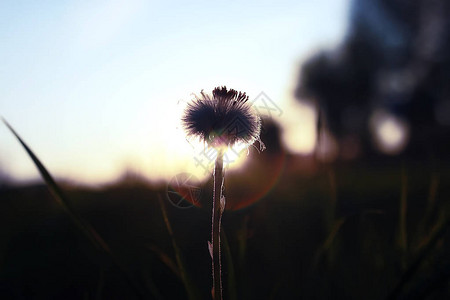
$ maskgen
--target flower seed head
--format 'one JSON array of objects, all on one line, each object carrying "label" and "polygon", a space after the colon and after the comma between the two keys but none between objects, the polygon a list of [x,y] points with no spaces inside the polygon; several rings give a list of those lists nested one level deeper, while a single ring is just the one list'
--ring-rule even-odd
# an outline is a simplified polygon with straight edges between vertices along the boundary
[{"label": "flower seed head", "polygon": [[238,142],[242,142],[249,146],[259,139],[261,122],[259,117],[248,102],[248,97],[245,93],[237,91],[233,89],[228,90],[225,86],[221,87],[216,87],[211,94],[207,94],[201,91],[200,96],[195,96],[195,98],[187,107],[182,118],[183,127],[186,131],[188,136],[193,136],[198,137],[213,147],[222,147],[231,146]]}]

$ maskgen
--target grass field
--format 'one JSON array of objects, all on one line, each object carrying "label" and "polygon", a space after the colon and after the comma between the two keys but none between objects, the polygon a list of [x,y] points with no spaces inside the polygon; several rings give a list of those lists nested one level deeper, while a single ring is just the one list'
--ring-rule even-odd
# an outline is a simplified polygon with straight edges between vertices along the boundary
[{"label": "grass field", "polygon": [[[289,155],[284,156],[283,166],[273,187],[251,204],[238,210],[227,210],[222,220],[227,241],[223,254],[224,299],[379,299],[403,297],[410,299],[443,299],[450,295],[450,249],[448,228],[450,166],[447,162],[435,163],[382,158],[366,162],[314,166],[307,171],[296,166],[307,165],[310,159]],[[76,225],[44,184],[38,183],[25,186],[2,185],[0,192],[1,205],[0,248],[0,299],[211,299],[211,262],[206,242],[210,237],[210,194],[202,193],[201,206],[181,209],[169,204],[164,184],[157,185],[137,178],[129,178],[97,189],[59,185],[73,214],[91,227],[107,246],[107,251],[88,238],[86,233]],[[238,183],[243,181],[260,191],[268,174],[259,172],[250,179],[246,173],[231,173],[227,175],[226,186],[229,196],[250,193]],[[275,159],[268,154],[260,156],[253,165],[270,165]],[[173,235],[173,242],[162,212],[166,213]],[[204,191],[211,191],[211,180],[205,184]]]}]

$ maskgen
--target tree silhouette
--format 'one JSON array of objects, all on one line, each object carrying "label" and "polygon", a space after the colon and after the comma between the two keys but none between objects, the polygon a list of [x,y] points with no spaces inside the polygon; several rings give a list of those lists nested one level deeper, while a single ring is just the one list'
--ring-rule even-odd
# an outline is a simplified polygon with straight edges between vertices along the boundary
[{"label": "tree silhouette", "polygon": [[349,136],[358,142],[366,156],[378,155],[374,147],[374,133],[371,127],[371,119],[377,111],[383,111],[390,116],[403,120],[409,129],[409,139],[402,155],[413,158],[429,155],[444,157],[449,153],[450,147],[446,140],[450,132],[450,2],[443,0],[386,1],[382,0],[354,0],[351,5],[350,26],[343,43],[335,49],[320,51],[301,66],[300,77],[295,96],[301,101],[311,99],[315,102],[327,128],[331,131],[342,145]]}]

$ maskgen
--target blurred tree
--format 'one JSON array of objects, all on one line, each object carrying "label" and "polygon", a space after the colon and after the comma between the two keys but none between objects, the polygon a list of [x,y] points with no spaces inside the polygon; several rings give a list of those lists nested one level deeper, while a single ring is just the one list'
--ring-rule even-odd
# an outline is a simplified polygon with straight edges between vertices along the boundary
[{"label": "blurred tree", "polygon": [[[392,154],[404,153],[411,158],[426,155],[445,157],[450,151],[450,144],[445,142],[450,132],[450,2],[445,0],[414,0],[410,1],[398,0],[353,0],[351,8],[349,29],[343,43],[335,49],[322,51],[312,57],[301,67],[299,83],[296,90],[296,96],[300,101],[309,100],[315,101],[324,126],[338,139],[342,158],[350,141],[367,156],[376,155],[375,149]],[[387,148],[380,147],[380,138]]]}]

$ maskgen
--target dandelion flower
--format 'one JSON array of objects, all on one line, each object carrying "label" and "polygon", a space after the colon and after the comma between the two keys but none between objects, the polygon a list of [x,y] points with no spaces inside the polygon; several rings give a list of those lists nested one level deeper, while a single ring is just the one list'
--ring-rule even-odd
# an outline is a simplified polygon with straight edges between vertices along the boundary
[{"label": "dandelion flower", "polygon": [[192,102],[188,104],[183,117],[182,122],[188,136],[198,137],[212,146],[216,148],[233,146],[236,143],[243,143],[246,145],[252,145],[255,141],[259,139],[261,123],[259,116],[254,111],[251,105],[248,101],[249,97],[245,93],[237,91],[233,89],[228,90],[225,86],[221,87],[216,87],[211,94],[207,94],[202,91]]}]

